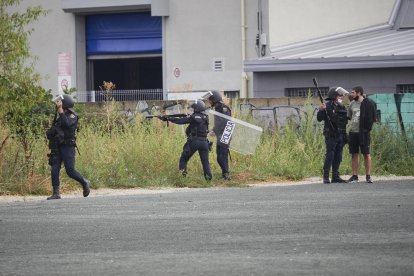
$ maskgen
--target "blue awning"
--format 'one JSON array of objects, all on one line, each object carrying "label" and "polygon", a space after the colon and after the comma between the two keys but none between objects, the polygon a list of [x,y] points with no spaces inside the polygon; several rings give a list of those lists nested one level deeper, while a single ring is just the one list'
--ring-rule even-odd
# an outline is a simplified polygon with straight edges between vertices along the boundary
[{"label": "blue awning", "polygon": [[157,17],[153,16],[149,13],[132,13],[110,14],[92,15],[86,17],[86,51],[88,55],[126,54],[158,54],[162,52],[162,26],[161,28],[162,17]]}]

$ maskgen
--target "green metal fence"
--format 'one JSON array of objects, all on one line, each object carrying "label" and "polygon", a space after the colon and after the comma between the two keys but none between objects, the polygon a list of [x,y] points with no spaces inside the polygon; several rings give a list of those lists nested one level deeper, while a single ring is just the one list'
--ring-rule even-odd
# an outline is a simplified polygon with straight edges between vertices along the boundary
[{"label": "green metal fence", "polygon": [[376,102],[379,113],[381,123],[385,123],[396,127],[394,128],[400,129],[403,131],[414,128],[414,93],[403,93],[399,94],[373,94],[368,97]]}]

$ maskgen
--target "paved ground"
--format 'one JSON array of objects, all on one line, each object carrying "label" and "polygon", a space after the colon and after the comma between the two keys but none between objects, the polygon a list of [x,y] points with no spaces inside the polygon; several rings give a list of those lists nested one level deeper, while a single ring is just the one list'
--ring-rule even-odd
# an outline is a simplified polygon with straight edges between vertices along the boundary
[{"label": "paved ground", "polygon": [[379,181],[375,184],[336,184],[330,185],[316,184],[260,187],[180,190],[163,193],[68,198],[54,201],[38,200],[23,202],[0,202],[0,275],[414,275],[414,180]]}]

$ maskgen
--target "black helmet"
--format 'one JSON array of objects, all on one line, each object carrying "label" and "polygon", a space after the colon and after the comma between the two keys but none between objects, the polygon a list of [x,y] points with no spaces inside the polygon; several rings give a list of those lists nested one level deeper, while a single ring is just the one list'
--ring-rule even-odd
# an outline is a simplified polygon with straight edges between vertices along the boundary
[{"label": "black helmet", "polygon": [[206,108],[205,103],[200,99],[196,99],[194,103],[190,105],[192,106],[189,107],[193,108],[194,112],[201,112],[205,110]]},{"label": "black helmet", "polygon": [[337,92],[338,88],[339,87],[333,87],[328,91],[327,98],[324,100],[330,100],[334,101],[336,98],[336,97],[340,95],[338,91]]},{"label": "black helmet", "polygon": [[70,95],[65,94],[63,95],[59,95],[52,101],[58,102],[60,99],[62,102],[62,108],[70,111],[75,114],[76,114],[73,108],[74,106],[75,101],[74,100]]},{"label": "black helmet", "polygon": [[62,95],[63,99],[62,97],[62,107],[65,109],[70,109],[74,107],[74,103],[75,103],[73,99],[70,95]]},{"label": "black helmet", "polygon": [[208,93],[202,97],[205,99],[208,99],[210,101],[214,104],[222,101],[222,96],[220,92],[215,90],[211,90],[213,91],[208,91]]}]

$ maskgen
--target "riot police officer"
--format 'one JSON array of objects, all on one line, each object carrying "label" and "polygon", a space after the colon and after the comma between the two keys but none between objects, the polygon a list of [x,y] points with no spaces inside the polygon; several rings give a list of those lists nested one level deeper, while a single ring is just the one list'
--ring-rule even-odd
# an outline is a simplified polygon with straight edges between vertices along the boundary
[{"label": "riot police officer", "polygon": [[[343,90],[341,87],[333,87],[328,92],[327,99],[326,97],[327,102],[321,104],[318,112],[317,113],[317,119],[319,122],[324,121],[324,131],[326,150],[325,158],[323,168],[323,184],[336,183],[345,183],[348,182],[339,176],[339,167],[342,160],[342,154],[344,145],[347,143],[346,129],[347,119],[347,111],[342,102],[343,94],[339,92]],[[330,181],[329,176],[330,170],[332,167],[332,181]]]},{"label": "riot police officer", "polygon": [[[222,171],[222,178],[226,180],[230,180],[229,163],[229,146],[224,144],[216,142],[216,149],[217,161]],[[217,91],[209,91],[204,97],[209,101],[214,110],[218,112],[226,115],[231,116],[231,109],[223,102],[221,93]],[[215,124],[213,129],[210,133],[212,136],[221,137],[226,125],[226,120],[219,120],[215,116]]]},{"label": "riot police officer", "polygon": [[90,182],[82,177],[75,169],[75,160],[76,132],[78,125],[78,117],[73,108],[74,106],[74,101],[72,97],[68,95],[61,95],[56,99],[57,113],[55,119],[51,128],[47,132],[47,137],[49,140],[49,147],[52,151],[49,155],[49,163],[51,166],[51,173],[53,193],[50,197],[47,198],[48,200],[61,198],[60,193],[60,181],[59,177],[62,161],[64,165],[67,175],[81,184],[83,189],[83,196],[86,197],[90,194]]},{"label": "riot police officer", "polygon": [[179,169],[183,176],[187,176],[187,163],[196,151],[198,151],[202,164],[205,179],[209,182],[212,178],[211,170],[208,157],[209,151],[209,143],[207,138],[209,123],[209,119],[207,114],[203,113],[206,109],[205,104],[201,99],[197,99],[191,106],[194,112],[190,116],[182,118],[166,117],[161,117],[161,119],[165,121],[167,120],[176,124],[189,124],[186,130],[187,141],[184,146],[179,162]]}]

